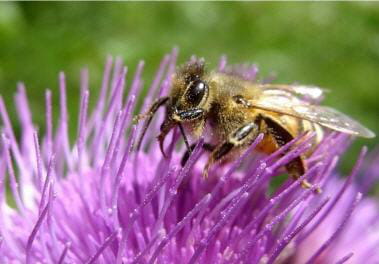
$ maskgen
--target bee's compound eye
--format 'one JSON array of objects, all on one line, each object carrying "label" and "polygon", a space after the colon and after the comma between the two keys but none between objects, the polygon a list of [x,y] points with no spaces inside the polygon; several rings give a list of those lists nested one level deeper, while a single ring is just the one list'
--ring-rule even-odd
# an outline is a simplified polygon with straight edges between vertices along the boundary
[{"label": "bee's compound eye", "polygon": [[192,82],[187,90],[185,95],[187,102],[195,106],[199,105],[205,94],[208,87],[206,83],[200,80],[197,80]]}]

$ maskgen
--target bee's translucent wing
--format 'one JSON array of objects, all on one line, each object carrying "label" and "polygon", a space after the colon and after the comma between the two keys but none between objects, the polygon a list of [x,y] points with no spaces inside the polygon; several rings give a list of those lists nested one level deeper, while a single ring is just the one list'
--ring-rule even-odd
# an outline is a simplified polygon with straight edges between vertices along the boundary
[{"label": "bee's translucent wing", "polygon": [[296,85],[274,84],[261,84],[263,85],[259,85],[259,88],[263,89],[265,94],[269,95],[270,94],[275,94],[279,95],[280,94],[284,95],[284,93],[289,93],[293,95],[297,96],[307,101],[312,102],[319,102],[323,99],[324,95],[324,93],[328,91],[326,90],[316,86],[300,85]]},{"label": "bee's translucent wing", "polygon": [[263,93],[259,98],[248,100],[249,104],[253,107],[288,115],[307,120],[337,131],[362,137],[370,138],[375,137],[374,133],[356,121],[344,114],[332,108],[328,107],[310,104],[293,97],[280,95],[270,95]]}]

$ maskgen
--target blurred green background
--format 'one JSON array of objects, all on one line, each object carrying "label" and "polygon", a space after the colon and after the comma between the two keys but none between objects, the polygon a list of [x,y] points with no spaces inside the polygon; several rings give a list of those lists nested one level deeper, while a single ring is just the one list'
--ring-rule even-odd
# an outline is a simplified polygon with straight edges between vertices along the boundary
[{"label": "blurred green background", "polygon": [[[205,57],[210,64],[215,66],[221,54],[226,54],[231,62],[256,62],[260,67],[261,77],[275,72],[278,82],[288,83],[297,82],[322,86],[332,90],[324,102],[354,117],[379,134],[379,4],[374,2],[327,3],[319,2],[273,2],[245,2],[209,3],[201,2],[187,3],[171,2],[139,3],[125,2],[101,3],[75,2],[46,3],[8,2],[0,4],[0,92],[5,99],[10,113],[15,123],[17,119],[12,104],[17,81],[25,82],[34,113],[33,120],[43,128],[44,110],[44,88],[51,88],[57,103],[57,73],[62,70],[66,72],[68,81],[69,112],[74,123],[77,115],[79,74],[82,67],[88,66],[90,73],[91,97],[95,96],[99,90],[106,54],[121,55],[132,70],[140,59],[144,59],[146,63],[144,78],[148,84],[162,57],[176,44],[180,49],[179,62],[183,62],[192,54]],[[351,167],[359,148],[365,143],[371,147],[379,142],[377,138],[373,140],[358,140],[345,161],[346,169]],[[72,134],[76,132],[76,126],[71,126]]]}]

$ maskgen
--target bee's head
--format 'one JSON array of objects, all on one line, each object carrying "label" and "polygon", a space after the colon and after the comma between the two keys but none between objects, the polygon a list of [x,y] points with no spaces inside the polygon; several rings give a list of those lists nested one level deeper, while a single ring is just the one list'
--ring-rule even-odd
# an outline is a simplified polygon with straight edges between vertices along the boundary
[{"label": "bee's head", "polygon": [[167,105],[167,111],[166,118],[161,127],[161,134],[159,137],[161,141],[173,127],[177,125],[181,125],[183,123],[191,124],[194,126],[204,119],[210,107],[209,98],[210,91],[209,90],[208,78],[204,68],[204,60],[193,60],[178,69],[173,78],[172,86],[170,95],[170,99]]},{"label": "bee's head", "polygon": [[179,68],[173,79],[173,84],[171,92],[171,111],[172,119],[178,122],[188,122],[204,118],[204,115],[207,110],[207,103],[209,95],[209,87],[204,67],[204,63],[201,59],[196,61],[192,61]]}]

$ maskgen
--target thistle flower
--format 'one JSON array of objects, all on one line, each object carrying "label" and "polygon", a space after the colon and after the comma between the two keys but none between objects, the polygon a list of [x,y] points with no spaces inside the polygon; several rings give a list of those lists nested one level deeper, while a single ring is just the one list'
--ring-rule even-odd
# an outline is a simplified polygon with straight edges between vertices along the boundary
[{"label": "thistle flower", "polygon": [[[249,149],[237,160],[227,165],[215,167],[206,181],[200,176],[207,157],[203,155],[200,141],[184,167],[179,166],[184,147],[178,144],[179,134],[175,129],[169,136],[167,158],[163,158],[155,138],[163,117],[161,112],[155,118],[143,144],[145,151],[133,152],[133,144],[140,131],[140,125],[133,125],[131,119],[143,86],[142,76],[143,62],[139,64],[125,97],[126,76],[127,70],[119,59],[107,58],[99,99],[93,110],[88,111],[89,92],[87,71],[83,71],[80,92],[80,108],[77,137],[71,145],[69,141],[68,127],[73,125],[68,121],[65,75],[61,73],[59,79],[59,121],[53,123],[51,90],[46,91],[46,132],[38,131],[33,123],[24,85],[20,84],[15,97],[15,105],[20,119],[21,129],[20,139],[16,138],[4,104],[0,97],[1,130],[0,163],[1,200],[0,231],[0,263],[237,263],[363,263],[378,263],[379,223],[378,204],[374,199],[366,196],[369,187],[376,179],[376,164],[367,167],[364,181],[358,181],[357,176],[366,153],[363,149],[351,174],[344,180],[338,177],[335,168],[342,153],[346,150],[351,141],[346,135],[335,133],[328,135],[309,159],[310,170],[297,181],[288,179],[273,192],[270,181],[281,174],[281,166],[308,149],[311,135],[305,135],[294,140],[271,155],[251,154],[262,137],[258,137]],[[175,69],[177,53],[175,49],[171,55],[165,55],[143,102],[142,111],[146,109],[155,97],[167,94],[170,87],[170,77]],[[257,67],[248,65],[230,68],[223,57],[218,70],[225,71],[232,70],[250,80],[256,79]],[[312,189],[301,189],[301,180],[307,178],[316,184]],[[319,196],[312,191],[318,186],[324,190]],[[10,206],[10,197],[16,206]]]}]

